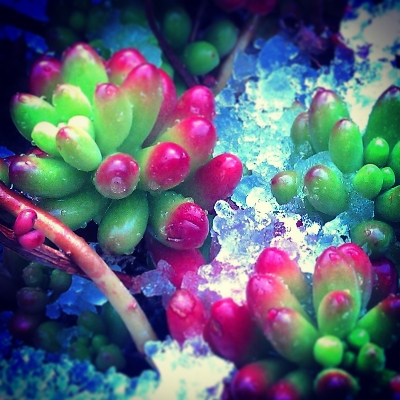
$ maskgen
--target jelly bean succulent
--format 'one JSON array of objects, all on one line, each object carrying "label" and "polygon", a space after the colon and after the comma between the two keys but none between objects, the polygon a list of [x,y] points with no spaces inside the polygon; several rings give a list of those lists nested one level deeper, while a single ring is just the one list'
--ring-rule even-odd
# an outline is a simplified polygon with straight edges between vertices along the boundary
[{"label": "jelly bean succulent", "polygon": [[[178,99],[173,81],[164,71],[147,62],[140,52],[131,48],[119,50],[105,62],[91,46],[79,42],[64,51],[61,61],[47,55],[35,62],[30,73],[30,93],[17,93],[12,97],[10,107],[11,115],[17,129],[34,147],[25,154],[15,155],[1,160],[0,206],[15,217],[14,234],[24,250],[32,250],[42,246],[45,237],[58,247],[101,289],[126,325],[138,349],[142,352],[145,341],[156,337],[141,308],[119,278],[84,240],[73,232],[93,221],[97,226],[97,241],[104,254],[131,255],[146,233],[162,246],[179,251],[195,251],[202,246],[209,233],[209,214],[217,200],[230,196],[242,176],[242,164],[236,156],[226,153],[213,157],[213,152],[217,137],[213,121],[215,115],[214,96],[208,88],[198,85],[187,90]],[[210,191],[210,186],[218,188]]]},{"label": "jelly bean succulent", "polygon": [[376,219],[391,223],[398,222],[400,209],[397,203],[399,187],[398,149],[400,148],[400,138],[398,133],[400,102],[400,87],[391,86],[381,94],[373,107],[364,133],[361,133],[356,123],[352,121],[346,104],[334,91],[320,87],[313,96],[309,109],[299,114],[294,121],[291,130],[291,137],[297,160],[304,160],[317,153],[327,152],[332,165],[323,165],[318,163],[310,167],[303,175],[295,165],[293,170],[281,171],[271,179],[271,190],[279,204],[286,204],[296,196],[303,196],[310,209],[332,218],[349,209],[349,191],[354,191],[365,198],[374,201]]},{"label": "jelly bean succulent", "polygon": [[[186,1],[168,2],[152,0],[135,0],[130,2],[112,1],[99,1],[95,3],[86,1],[78,4],[71,2],[51,0],[47,2],[46,12],[49,19],[48,27],[43,34],[50,48],[60,53],[73,44],[80,41],[88,42],[100,52],[103,56],[108,58],[111,52],[107,45],[97,35],[106,25],[111,24],[117,20],[122,29],[129,28],[138,29],[142,32],[146,32],[146,46],[160,47],[162,54],[162,66],[174,79],[180,91],[194,83],[210,81],[212,86],[216,79],[210,77],[217,74],[217,68],[228,54],[234,49],[239,37],[240,18],[231,18],[227,15],[221,14],[217,8],[212,3],[196,4]],[[273,9],[275,1],[266,7],[261,4],[259,13],[264,14]],[[137,46],[143,46],[142,40],[138,40]],[[249,10],[245,12],[259,12]]]},{"label": "jelly bean succulent", "polygon": [[[117,17],[119,23],[123,26],[133,23],[135,27],[143,30],[148,26],[142,0],[136,0],[128,2],[114,1],[99,1],[95,2],[89,1],[72,2],[66,1],[50,0],[46,2],[46,14],[48,18],[48,23],[43,35],[48,45],[52,50],[60,53],[70,46],[77,42],[82,41],[88,42],[95,47],[105,56],[110,55],[110,50],[99,38],[99,32],[107,25],[111,24],[115,14],[115,10],[118,10]],[[153,36],[144,36],[148,45],[157,45]]]},{"label": "jelly bean succulent", "polygon": [[[222,298],[213,303],[209,311],[205,309],[198,297],[184,289],[178,289],[170,300],[167,309],[167,317],[171,335],[182,343],[188,338],[201,334],[216,354],[235,363],[237,370],[227,388],[227,396],[234,399],[263,398],[333,398],[337,399],[364,398],[371,389],[376,394],[386,394],[391,382],[399,373],[386,366],[386,351],[400,339],[399,288],[398,276],[387,268],[389,261],[372,262],[362,248],[353,243],[345,243],[337,247],[327,247],[316,260],[312,283],[301,270],[298,264],[283,250],[273,247],[265,248],[258,257],[246,287],[246,298],[240,305],[231,298]],[[378,278],[382,272],[390,283],[390,289]],[[377,291],[381,293],[377,298],[373,293]]]},{"label": "jelly bean succulent", "polygon": [[[2,294],[2,301],[7,297],[15,300],[14,311],[7,321],[8,330],[14,339],[21,340],[25,343],[42,349],[49,353],[67,353],[71,358],[81,360],[90,360],[101,372],[113,366],[120,371],[130,364],[126,359],[124,352],[132,342],[130,334],[121,317],[109,302],[104,303],[97,312],[86,310],[80,313],[75,321],[72,319],[68,322],[62,319],[51,319],[46,315],[47,307],[59,300],[59,296],[71,289],[72,278],[71,271],[53,268],[47,266],[36,261],[29,261],[6,246],[3,250],[2,265],[9,274],[10,279],[4,283],[5,276],[0,277],[3,285],[7,283],[11,289],[6,294]],[[17,218],[14,225],[14,231],[19,233],[32,227],[32,220],[36,220],[37,216],[30,210],[23,210]],[[21,245],[26,248],[19,238],[16,234]],[[33,246],[28,246],[28,250],[32,250]],[[141,343],[136,341],[137,346]]]}]

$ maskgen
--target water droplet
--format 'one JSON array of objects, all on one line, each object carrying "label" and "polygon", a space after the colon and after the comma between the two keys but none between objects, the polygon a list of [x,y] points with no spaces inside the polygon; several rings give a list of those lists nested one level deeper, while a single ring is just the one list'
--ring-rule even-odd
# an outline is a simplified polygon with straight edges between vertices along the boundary
[{"label": "water droplet", "polygon": [[126,192],[127,189],[125,184],[122,178],[117,176],[115,177],[113,177],[110,183],[110,189],[112,193],[122,193]]},{"label": "water droplet", "polygon": [[153,181],[149,181],[148,183],[148,187],[152,190],[156,191],[157,190],[160,188],[160,185],[157,183]]}]

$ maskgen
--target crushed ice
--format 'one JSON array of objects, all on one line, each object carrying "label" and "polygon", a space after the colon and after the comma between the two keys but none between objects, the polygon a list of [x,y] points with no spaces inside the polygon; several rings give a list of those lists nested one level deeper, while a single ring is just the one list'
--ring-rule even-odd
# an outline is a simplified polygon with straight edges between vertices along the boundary
[{"label": "crushed ice", "polygon": [[223,387],[223,381],[234,369],[233,364],[215,356],[203,341],[196,339],[188,340],[181,348],[176,341],[168,339],[163,342],[148,342],[145,346],[146,355],[150,358],[158,371],[159,377],[152,371],[145,371],[141,376],[138,382],[133,399],[156,400],[169,398],[179,400],[195,399],[202,400],[216,400],[221,398]]},{"label": "crushed ice", "polygon": [[[395,0],[373,6],[354,0],[341,27],[341,33],[347,46],[354,50],[354,60],[349,60],[339,48],[331,66],[316,70],[310,67],[307,55],[280,34],[267,41],[258,40],[255,44],[259,54],[240,53],[237,57],[232,77],[225,88],[217,97],[217,117],[215,121],[219,137],[215,153],[232,152],[240,157],[249,173],[243,178],[231,199],[240,207],[234,210],[226,201],[218,201],[212,232],[213,241],[219,241],[220,251],[211,263],[202,267],[198,274],[188,273],[185,277],[182,286],[198,293],[208,307],[216,298],[230,296],[240,303],[244,297],[244,288],[257,256],[265,246],[275,246],[287,250],[293,259],[297,259],[304,272],[312,272],[316,256],[327,246],[340,244],[346,239],[350,226],[356,222],[374,216],[371,202],[363,201],[353,193],[350,209],[325,225],[317,215],[305,214],[301,193],[290,205],[279,206],[272,196],[269,187],[269,181],[278,170],[309,163],[291,158],[290,127],[297,114],[308,107],[315,87],[321,86],[335,90],[348,104],[351,117],[363,131],[372,106],[379,95],[391,84],[400,85],[400,70],[393,67],[395,55],[400,46],[400,6]],[[164,399],[167,392],[175,399],[220,399],[223,381],[233,370],[232,364],[214,356],[203,342],[187,342],[182,350],[175,341],[168,340],[163,342],[149,342],[146,346],[146,353],[159,372],[145,371],[138,379],[134,398],[147,399]],[[61,310],[74,314],[86,308],[90,309],[104,301],[102,295],[79,278],[73,278],[75,290],[61,298],[58,305],[48,311],[55,317]],[[160,295],[169,297],[173,289],[166,279],[168,265],[160,264],[155,271],[150,271],[135,282],[133,292],[141,291],[148,296]],[[331,163],[325,152],[312,157],[312,162]],[[111,32],[104,32],[104,40],[116,41]],[[143,44],[151,46],[151,40],[143,32]]]}]

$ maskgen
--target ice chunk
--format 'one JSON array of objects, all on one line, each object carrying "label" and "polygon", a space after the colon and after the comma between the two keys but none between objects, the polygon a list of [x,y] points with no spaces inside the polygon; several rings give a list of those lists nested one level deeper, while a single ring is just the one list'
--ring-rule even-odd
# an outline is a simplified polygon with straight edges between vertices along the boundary
[{"label": "ice chunk", "polygon": [[236,101],[235,93],[231,87],[227,87],[227,88],[221,91],[218,97],[218,109],[219,109],[221,113],[223,109],[228,109],[227,107],[235,106],[234,105]]},{"label": "ice chunk", "polygon": [[[271,202],[273,201],[272,196],[270,189],[268,192],[269,185],[267,180],[255,172],[250,175],[244,176],[235,190],[231,198],[234,203],[240,207],[244,206],[249,203],[247,203],[247,198],[256,197],[257,201]],[[267,165],[266,169],[270,170],[265,172],[269,176],[273,176],[278,170],[277,168]]]},{"label": "ice chunk", "polygon": [[[388,1],[379,5],[367,2],[355,3],[354,7],[350,7],[348,12],[341,24],[341,34],[347,46],[354,51],[355,60],[353,77],[344,85],[337,85],[344,88],[341,94],[349,105],[352,118],[359,126],[362,131],[366,127],[367,117],[377,97],[391,84],[400,85],[400,71],[392,65],[399,48],[400,34],[400,3],[395,1]],[[325,84],[321,79],[320,84]]]},{"label": "ice chunk", "polygon": [[74,315],[78,315],[85,310],[96,311],[96,306],[100,306],[106,302],[106,298],[102,292],[98,289],[92,281],[73,275],[72,278],[72,282],[70,290],[60,295],[59,300],[55,303],[51,304],[47,306],[47,315],[52,318],[57,318],[62,311],[68,314]]},{"label": "ice chunk", "polygon": [[252,262],[260,251],[264,243],[265,229],[270,227],[271,219],[268,214],[263,214],[255,218],[255,213],[253,208],[233,210],[227,202],[223,201],[218,201],[215,208],[217,214],[213,222],[213,229],[218,235],[218,239],[221,246],[221,249],[218,255],[218,259],[223,262],[228,262],[232,265],[245,265]]},{"label": "ice chunk", "polygon": [[[135,393],[137,379],[130,379],[126,375],[116,372],[114,366],[104,373],[97,371],[93,364],[88,361],[71,360],[66,354],[60,355],[47,354],[41,350],[36,350],[30,347],[24,346],[14,350],[8,359],[0,359],[0,398],[5,399],[26,399],[39,400],[44,398],[49,399],[83,399],[87,398],[96,399],[111,399],[120,400],[131,398]],[[152,382],[146,381],[149,392],[158,382],[156,375]]]},{"label": "ice chunk", "polygon": [[197,289],[197,295],[201,300],[206,310],[210,309],[213,303],[222,298],[232,298],[236,303],[240,304],[245,301],[245,289],[250,275],[253,271],[254,267],[254,263],[250,263],[243,265],[232,265],[232,264],[219,261],[219,256],[209,265],[200,267],[198,274],[205,279],[205,283],[199,285]]},{"label": "ice chunk", "polygon": [[[292,258],[297,260],[303,272],[313,272],[315,260],[321,250],[319,243],[334,242],[343,242],[340,236],[341,232],[320,232],[323,224],[322,219],[312,218],[306,214],[302,215],[288,210],[280,210],[276,202],[265,200],[267,194],[261,188],[255,187],[249,193],[245,207],[234,210],[225,200],[217,202],[212,234],[218,241],[221,248],[215,259],[208,265],[201,267],[198,274],[206,281],[198,284],[197,289],[202,299],[202,291],[209,290],[221,297],[231,297],[238,303],[243,302],[245,298],[245,289],[249,276],[254,272],[254,264],[258,256],[265,247],[273,246],[286,250]],[[212,298],[208,292],[208,299]]]},{"label": "ice chunk", "polygon": [[[148,342],[145,348],[150,364],[154,365],[158,372],[151,370],[144,371],[138,378],[130,379],[124,375],[115,372],[115,368],[111,368],[104,374],[97,371],[91,363],[71,360],[65,355],[55,356],[55,363],[47,362],[45,352],[26,347],[14,350],[9,361],[0,360],[0,394],[11,393],[16,397],[26,397],[39,400],[43,396],[50,398],[62,389],[64,394],[63,398],[78,398],[78,393],[85,393],[91,397],[98,394],[102,398],[122,399],[126,398],[137,399],[165,399],[166,392],[173,399],[200,399],[211,400],[220,398],[223,387],[223,380],[229,376],[234,370],[233,364],[213,355],[207,344],[200,338],[187,341],[181,350],[177,342],[169,338],[163,342]],[[1,329],[0,342],[0,349],[4,354],[8,354],[11,348],[11,336],[6,329]],[[0,313],[0,327],[5,328],[11,313]],[[70,330],[67,335],[73,335],[74,331]],[[56,373],[58,379],[53,379]]]},{"label": "ice chunk", "polygon": [[223,380],[229,376],[234,370],[233,364],[213,355],[207,344],[201,339],[194,339],[186,341],[182,349],[177,342],[170,339],[163,342],[148,342],[145,346],[145,352],[157,369],[159,376],[159,381],[156,387],[154,387],[154,373],[145,372],[139,377],[135,394],[132,399],[164,400],[167,394],[169,399],[183,400],[190,399],[203,400],[216,400],[221,398],[223,387]]},{"label": "ice chunk", "polygon": [[244,81],[248,79],[256,74],[256,69],[257,59],[256,55],[252,54],[248,54],[244,52],[239,52],[236,58],[234,63],[233,76],[234,80],[239,81]]},{"label": "ice chunk", "polygon": [[163,303],[165,306],[168,300],[175,290],[176,288],[173,286],[168,277],[173,273],[172,268],[168,263],[162,260],[158,263],[156,268],[145,272],[138,276],[134,278],[133,284],[130,289],[133,294],[142,292],[146,297],[161,296],[163,297]]},{"label": "ice chunk", "polygon": [[106,25],[102,31],[98,35],[103,42],[105,46],[114,52],[123,48],[132,47],[137,48],[145,57],[147,61],[156,65],[157,66],[161,66],[161,51],[157,44],[157,41],[150,29],[134,23],[122,24],[119,21],[119,12],[110,10],[112,14],[111,22]]},{"label": "ice chunk", "polygon": [[265,43],[260,52],[258,59],[258,65],[260,69],[262,74],[261,76],[266,76],[274,70],[287,64],[289,60],[293,59],[297,56],[299,52],[299,48],[281,35],[275,35]]}]

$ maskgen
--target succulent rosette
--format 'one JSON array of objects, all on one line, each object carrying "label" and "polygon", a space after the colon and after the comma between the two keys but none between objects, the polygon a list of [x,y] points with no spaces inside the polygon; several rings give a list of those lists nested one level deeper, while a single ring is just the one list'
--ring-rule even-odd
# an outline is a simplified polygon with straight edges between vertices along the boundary
[{"label": "succulent rosette", "polygon": [[[400,339],[399,286],[397,271],[389,260],[377,262],[371,261],[364,249],[353,243],[345,243],[337,247],[332,246],[325,249],[316,260],[312,281],[306,277],[297,263],[283,250],[273,247],[266,248],[259,254],[246,287],[246,298],[241,304],[228,297],[213,302],[209,310],[203,308],[200,297],[179,288],[167,308],[167,318],[172,336],[181,343],[189,337],[202,335],[216,354],[234,363],[238,369],[227,386],[227,396],[234,399],[261,398],[271,399],[282,398],[297,399],[320,398],[345,399],[368,392],[371,388],[377,393],[386,393],[396,372],[386,367],[386,351]],[[179,320],[184,317],[186,324]]]},{"label": "succulent rosette", "polygon": [[331,162],[327,165],[316,163],[308,167],[305,172],[300,170],[301,162],[294,165],[292,169],[278,172],[271,180],[271,192],[280,205],[288,204],[296,197],[303,198],[308,211],[318,213],[327,221],[350,209],[352,192],[374,202],[374,211],[377,228],[383,223],[397,223],[400,219],[399,187],[400,177],[399,159],[400,149],[399,123],[398,118],[400,110],[400,87],[392,85],[381,94],[372,108],[365,131],[361,132],[357,124],[353,121],[345,103],[337,93],[330,89],[318,88],[313,97],[309,109],[298,114],[293,123],[290,134],[294,150],[295,160],[300,161],[305,160],[315,154],[323,152],[327,153]]},{"label": "succulent rosette", "polygon": [[[380,286],[376,277],[379,272],[367,255],[357,244],[346,243],[337,247],[327,247],[317,259],[311,287],[313,308],[303,296],[300,310],[290,295],[282,296],[279,292],[265,288],[253,289],[252,280],[266,277],[271,280],[271,275],[285,283],[288,291],[300,301],[303,291],[295,295],[299,287],[299,271],[294,272],[295,262],[286,255],[286,261],[281,250],[272,248],[265,249],[260,255],[256,263],[256,273],[248,281],[246,302],[250,305],[253,318],[262,329],[268,341],[276,352],[285,359],[305,369],[296,370],[293,366],[288,376],[283,376],[268,388],[267,392],[283,393],[287,390],[297,395],[289,398],[308,398],[314,393],[319,398],[346,398],[359,392],[361,385],[364,389],[375,385],[375,390],[387,390],[387,381],[377,384],[378,377],[386,371],[386,361],[385,350],[394,345],[399,337],[400,315],[398,311],[398,277],[389,273],[385,276],[393,285],[390,291],[376,303],[371,301],[372,292]],[[260,316],[259,304],[269,304]],[[305,382],[300,382],[296,379],[297,373],[304,378]],[[278,260],[279,268],[268,260]]]},{"label": "succulent rosette", "polygon": [[[6,182],[32,199],[40,207],[54,215],[73,230],[83,227],[93,219],[98,225],[98,242],[105,252],[113,254],[131,254],[147,230],[161,243],[174,249],[187,250],[202,246],[209,232],[208,212],[212,210],[216,201],[230,196],[242,176],[242,164],[235,155],[227,154],[212,158],[217,135],[213,122],[215,114],[214,96],[208,88],[200,85],[188,89],[178,98],[173,81],[163,70],[148,62],[138,50],[132,48],[120,49],[106,61],[88,44],[78,43],[64,50],[61,61],[45,55],[33,64],[29,81],[32,94],[18,93],[13,96],[10,107],[12,119],[22,135],[41,151],[14,156],[4,177]],[[219,188],[216,193],[209,190],[210,186]]]}]

